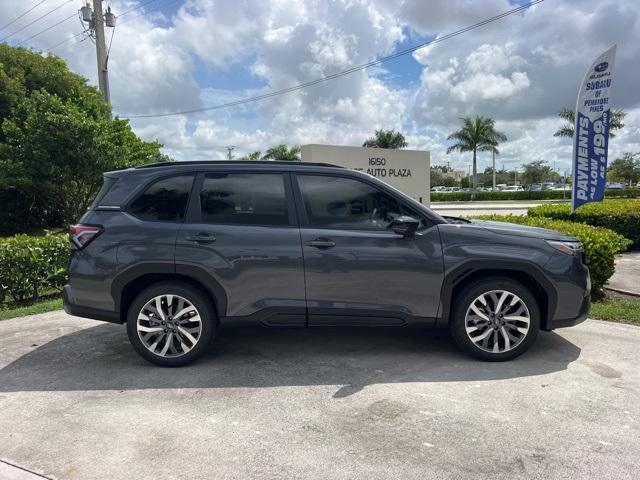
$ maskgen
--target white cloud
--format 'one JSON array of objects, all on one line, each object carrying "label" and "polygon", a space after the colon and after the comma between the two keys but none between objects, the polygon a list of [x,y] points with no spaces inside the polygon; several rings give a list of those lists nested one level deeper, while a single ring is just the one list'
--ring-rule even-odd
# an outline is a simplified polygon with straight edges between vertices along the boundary
[{"label": "white cloud", "polygon": [[[586,0],[579,2],[544,2],[526,11],[415,52],[412,57],[421,65],[421,74],[407,80],[405,71],[392,63],[261,102],[190,116],[133,120],[133,126],[140,135],[163,142],[168,153],[180,159],[223,157],[228,145],[236,145],[238,154],[265,149],[277,142],[297,143],[320,142],[358,145],[377,128],[394,128],[406,132],[412,148],[430,148],[433,162],[465,168],[469,155],[445,154],[448,134],[458,127],[460,116],[481,114],[494,117],[510,139],[501,149],[500,161],[514,166],[540,157],[567,167],[571,143],[552,136],[560,122],[555,113],[562,107],[574,105],[578,84],[591,59],[613,43],[619,43],[613,102],[629,111],[625,128],[610,144],[611,156],[640,149],[640,23],[636,0]],[[514,7],[509,0],[441,0],[325,0],[186,0],[172,16],[153,11],[154,3],[118,19],[110,59],[111,94],[115,110],[121,113],[167,112],[223,103],[296,85],[358,65],[390,53],[404,40],[441,36]],[[90,41],[77,44],[69,42],[58,50],[74,69],[96,84],[95,50]],[[76,21],[61,24],[28,43],[39,48],[53,45],[80,31]],[[215,83],[235,71],[243,71],[259,88]],[[0,18],[13,18],[35,3],[0,2]],[[79,7],[75,2],[44,19],[40,29],[64,18]],[[144,0],[111,0],[112,9],[118,14],[142,4]],[[39,30],[35,27],[24,31],[23,39]],[[481,169],[489,157],[480,156]]]}]

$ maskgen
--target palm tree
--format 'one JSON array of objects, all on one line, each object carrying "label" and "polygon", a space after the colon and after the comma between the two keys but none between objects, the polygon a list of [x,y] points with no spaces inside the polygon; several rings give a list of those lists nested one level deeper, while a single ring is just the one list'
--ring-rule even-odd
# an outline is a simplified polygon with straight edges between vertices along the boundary
[{"label": "palm tree", "polygon": [[301,150],[299,146],[295,146],[291,147],[285,144],[279,144],[278,146],[272,147],[267,150],[265,154],[262,158],[264,160],[273,160],[296,161],[300,161],[300,154]]},{"label": "palm tree", "polygon": [[455,140],[454,144],[447,148],[447,155],[453,151],[466,152],[473,152],[473,190],[476,191],[477,175],[477,151],[490,151],[495,154],[499,154],[497,147],[499,143],[507,140],[506,136],[495,129],[495,121],[490,118],[482,116],[476,116],[475,118],[469,117],[461,118],[463,125],[461,129],[448,136],[447,140]]},{"label": "palm tree", "polygon": [[[575,116],[575,111],[570,109],[564,108],[557,114],[560,118],[566,121],[554,134],[553,136],[573,138],[574,134]],[[612,110],[609,131],[609,138],[614,138],[615,136],[614,130],[618,130],[624,127],[624,119],[628,113],[622,109]]]},{"label": "palm tree", "polygon": [[242,160],[256,161],[261,159],[261,155],[262,155],[261,151],[255,151],[249,153],[242,157]]},{"label": "palm tree", "polygon": [[376,130],[374,136],[368,139],[363,143],[362,147],[374,147],[392,149],[399,149],[406,148],[408,144],[403,134],[394,130]]}]

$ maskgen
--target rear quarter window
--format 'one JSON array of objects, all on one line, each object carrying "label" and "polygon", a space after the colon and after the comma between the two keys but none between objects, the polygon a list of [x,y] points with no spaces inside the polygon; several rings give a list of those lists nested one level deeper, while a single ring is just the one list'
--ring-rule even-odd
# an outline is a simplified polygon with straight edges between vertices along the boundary
[{"label": "rear quarter window", "polygon": [[96,208],[99,204],[106,194],[118,180],[118,177],[113,177],[103,176],[103,183],[101,188],[88,208],[88,210],[92,210]]},{"label": "rear quarter window", "polygon": [[194,175],[182,175],[158,180],[150,185],[130,203],[128,210],[131,214],[142,220],[151,221],[159,221],[180,222],[184,220],[189,199],[194,179]]}]

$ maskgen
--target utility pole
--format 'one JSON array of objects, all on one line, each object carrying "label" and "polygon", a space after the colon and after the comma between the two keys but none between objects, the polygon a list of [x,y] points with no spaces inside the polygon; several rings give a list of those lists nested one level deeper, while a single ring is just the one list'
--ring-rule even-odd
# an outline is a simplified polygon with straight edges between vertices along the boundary
[{"label": "utility pole", "polygon": [[233,158],[233,150],[237,147],[233,146],[229,146],[225,148],[227,148],[228,152],[227,156],[228,160],[232,160]]},{"label": "utility pole", "polygon": [[496,187],[496,173],[495,154],[495,150],[492,150],[492,155],[493,181],[493,185],[492,190],[495,191]]},{"label": "utility pole", "polygon": [[98,78],[99,88],[103,98],[110,106],[110,95],[108,73],[108,53],[106,48],[105,25],[111,28],[115,27],[116,18],[108,6],[107,12],[103,14],[102,5],[102,0],[92,0],[93,6],[93,11],[87,2],[80,10],[80,15],[83,22],[87,23],[89,27],[86,33],[95,40],[98,72]]},{"label": "utility pole", "polygon": [[93,0],[94,20],[94,25],[96,40],[96,46],[98,74],[99,87],[105,101],[110,104],[110,98],[107,63],[107,55],[104,28],[104,19],[102,9],[102,0]]}]

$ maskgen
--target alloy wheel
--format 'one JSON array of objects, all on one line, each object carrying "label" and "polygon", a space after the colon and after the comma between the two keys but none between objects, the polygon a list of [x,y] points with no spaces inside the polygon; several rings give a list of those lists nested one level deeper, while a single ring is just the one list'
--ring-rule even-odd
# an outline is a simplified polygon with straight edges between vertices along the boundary
[{"label": "alloy wheel", "polygon": [[530,313],[524,301],[514,293],[504,290],[493,290],[482,294],[472,301],[466,312],[465,321],[465,329],[469,338],[477,348],[490,353],[503,353],[512,350],[522,343],[529,331],[530,323]]},{"label": "alloy wheel", "polygon": [[155,355],[163,357],[178,357],[184,355],[194,348],[199,340],[202,333],[202,323],[199,312],[191,302],[181,296],[169,294],[165,294],[154,297],[143,306],[138,315],[136,325],[138,335],[145,348]]}]

